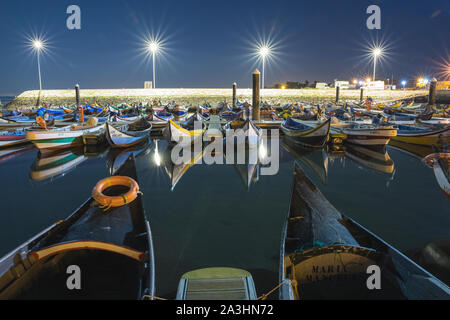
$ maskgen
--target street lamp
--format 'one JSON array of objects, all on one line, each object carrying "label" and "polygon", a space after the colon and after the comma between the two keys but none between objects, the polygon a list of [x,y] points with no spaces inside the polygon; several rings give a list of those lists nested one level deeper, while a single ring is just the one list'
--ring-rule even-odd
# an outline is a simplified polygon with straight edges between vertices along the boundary
[{"label": "street lamp", "polygon": [[404,79],[403,81],[402,79],[401,84],[403,87],[404,90],[407,83]]},{"label": "street lamp", "polygon": [[262,89],[264,89],[265,70],[265,61],[267,56],[270,55],[270,49],[268,46],[264,45],[260,47],[258,52],[260,56],[262,59]]},{"label": "street lamp", "polygon": [[375,81],[376,71],[376,66],[377,58],[382,55],[382,49],[378,47],[377,47],[373,49],[372,53],[374,61],[373,77],[373,81]]},{"label": "street lamp", "polygon": [[155,41],[151,41],[148,45],[148,51],[152,54],[153,64],[153,88],[156,88],[156,84],[155,69],[155,58],[159,48],[159,44]]},{"label": "street lamp", "polygon": [[40,66],[40,51],[44,49],[44,43],[40,39],[36,39],[32,41],[32,45],[34,49],[37,53],[38,70],[39,80],[39,84],[40,92],[42,89],[41,73]]}]

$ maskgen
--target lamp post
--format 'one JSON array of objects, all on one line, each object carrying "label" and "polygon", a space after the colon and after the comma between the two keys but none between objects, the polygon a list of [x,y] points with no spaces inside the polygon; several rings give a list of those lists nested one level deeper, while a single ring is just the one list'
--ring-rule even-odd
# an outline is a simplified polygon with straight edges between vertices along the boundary
[{"label": "lamp post", "polygon": [[373,81],[375,81],[376,73],[376,65],[377,59],[380,55],[381,57],[382,52],[381,48],[377,48],[379,47],[373,49],[372,53],[374,61],[373,66],[374,64],[373,73]]},{"label": "lamp post", "polygon": [[402,83],[401,84],[403,88],[404,91],[405,89],[405,87],[407,82],[404,80],[400,82]]},{"label": "lamp post", "polygon": [[159,48],[159,44],[157,42],[153,41],[148,44],[148,49],[151,53],[152,54],[153,66],[153,88],[156,88],[156,77],[155,75],[156,73],[155,68],[156,70],[155,64],[155,60],[156,54]]},{"label": "lamp post", "polygon": [[42,41],[38,39],[34,40],[33,39],[32,45],[35,50],[36,50],[37,54],[38,71],[39,79],[39,84],[40,92],[42,89],[41,73],[40,66],[40,52],[44,47],[44,45]]},{"label": "lamp post", "polygon": [[265,71],[265,62],[266,58],[270,53],[270,49],[269,47],[264,45],[265,46],[260,47],[259,52],[259,54],[262,59],[262,79],[261,88],[264,89]]}]

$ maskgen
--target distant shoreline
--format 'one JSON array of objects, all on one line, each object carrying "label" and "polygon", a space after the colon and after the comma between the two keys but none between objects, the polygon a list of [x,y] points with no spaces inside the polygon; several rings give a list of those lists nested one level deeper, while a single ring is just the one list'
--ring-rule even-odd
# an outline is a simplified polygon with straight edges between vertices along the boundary
[{"label": "distant shoreline", "polygon": [[[231,104],[232,96],[232,88],[227,89],[80,89],[80,99],[82,104],[88,103],[111,104],[140,102],[149,103],[155,100],[164,103],[174,101],[180,104],[195,105],[207,102],[214,104],[225,101]],[[270,103],[278,103],[283,104],[301,102],[334,102],[336,96],[335,89],[267,89],[261,90],[261,99]],[[76,104],[74,88],[64,90],[42,90],[39,95],[39,90],[25,91],[8,104],[6,108],[10,110],[21,108],[29,108],[36,105],[38,101],[42,103],[56,105],[66,104],[71,105]],[[416,101],[427,102],[428,90],[364,90],[364,98],[371,97],[377,102],[385,102],[416,98]],[[352,103],[360,101],[360,89],[342,89],[340,93],[340,103]],[[252,102],[252,89],[246,89],[237,89],[237,100]],[[437,103],[450,103],[450,91],[438,91],[437,96]]]}]

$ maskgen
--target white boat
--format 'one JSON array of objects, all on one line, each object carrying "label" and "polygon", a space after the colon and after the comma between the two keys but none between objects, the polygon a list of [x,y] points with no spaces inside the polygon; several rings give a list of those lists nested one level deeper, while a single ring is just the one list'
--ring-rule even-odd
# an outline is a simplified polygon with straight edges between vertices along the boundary
[{"label": "white boat", "polygon": [[113,147],[126,148],[135,145],[139,144],[147,140],[150,135],[152,127],[151,123],[143,119],[142,120],[138,120],[139,124],[136,122],[129,125],[125,125],[123,128],[115,127],[108,123],[105,124],[106,133],[106,137],[109,143]]},{"label": "white boat", "polygon": [[443,118],[437,117],[433,117],[429,120],[420,120],[419,118],[418,122],[422,124],[433,125],[449,125],[450,123],[450,118]]},{"label": "white boat", "polygon": [[[181,145],[193,143],[202,138],[206,125],[202,122],[196,121],[196,117],[192,116],[187,120],[183,123],[177,124],[171,119],[169,120],[169,124],[164,130],[163,134],[166,138],[169,141],[177,143]],[[199,129],[196,128],[196,122],[198,125]]]},{"label": "white boat", "polygon": [[390,139],[397,135],[397,130],[392,127],[385,127],[363,126],[353,126],[353,127],[342,128],[342,133],[346,134],[347,138],[346,141],[350,143],[361,145],[372,146],[381,145],[387,145]]},{"label": "white boat", "polygon": [[234,129],[234,135],[233,139],[236,139],[238,144],[239,144],[242,139],[239,137],[241,132],[245,138],[245,145],[250,148],[257,147],[261,139],[262,131],[252,120],[248,119],[244,121],[240,120],[230,122],[225,125],[224,130],[228,137]]},{"label": "white boat", "polygon": [[44,129],[40,128],[30,128],[26,130],[26,138],[34,144],[39,150],[48,150],[64,148],[83,145],[83,141],[82,136],[85,134],[90,134],[95,133],[103,129],[103,125],[90,126],[82,124],[83,125],[74,125],[62,127],[60,128],[52,127]]}]

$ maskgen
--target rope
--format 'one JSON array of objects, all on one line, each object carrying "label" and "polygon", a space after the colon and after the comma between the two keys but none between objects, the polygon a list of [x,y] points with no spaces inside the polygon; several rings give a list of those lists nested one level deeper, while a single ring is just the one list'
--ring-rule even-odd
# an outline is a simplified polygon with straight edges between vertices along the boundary
[{"label": "rope", "polygon": [[287,280],[279,284],[275,287],[273,289],[257,298],[256,300],[266,300],[268,296],[278,289],[283,285],[290,282],[290,280]]},{"label": "rope", "polygon": [[142,300],[146,299],[146,298],[150,299],[159,300],[168,300],[160,297],[147,295],[143,295],[141,299]]}]

